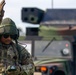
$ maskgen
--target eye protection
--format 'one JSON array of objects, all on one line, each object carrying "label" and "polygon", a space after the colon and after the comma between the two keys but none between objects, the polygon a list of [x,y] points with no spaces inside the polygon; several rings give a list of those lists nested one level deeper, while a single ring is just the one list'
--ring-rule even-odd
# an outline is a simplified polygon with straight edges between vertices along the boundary
[{"label": "eye protection", "polygon": [[13,39],[15,39],[16,36],[15,35],[7,34],[3,34],[2,36],[6,39],[9,37]]}]

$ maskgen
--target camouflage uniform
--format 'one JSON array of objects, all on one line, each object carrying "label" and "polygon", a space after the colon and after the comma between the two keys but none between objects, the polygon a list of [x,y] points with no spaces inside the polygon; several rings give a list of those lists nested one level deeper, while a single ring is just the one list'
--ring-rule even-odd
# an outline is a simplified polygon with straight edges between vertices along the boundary
[{"label": "camouflage uniform", "polygon": [[[3,19],[1,24],[0,27],[0,36],[3,34],[7,34],[8,33],[14,35],[13,40],[15,40],[8,45],[2,44],[0,41],[0,67],[1,67],[0,71],[1,75],[3,73],[9,75],[32,75],[34,72],[34,64],[32,59],[30,53],[28,53],[28,51],[22,46],[17,43],[17,40],[19,36],[18,31],[14,22],[9,18],[4,18],[6,19]],[[11,69],[12,67],[12,71]]]}]

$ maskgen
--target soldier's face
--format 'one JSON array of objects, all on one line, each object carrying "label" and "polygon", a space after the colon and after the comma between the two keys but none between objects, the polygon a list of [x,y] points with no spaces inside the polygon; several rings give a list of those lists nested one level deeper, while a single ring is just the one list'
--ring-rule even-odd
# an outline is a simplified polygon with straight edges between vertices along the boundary
[{"label": "soldier's face", "polygon": [[8,36],[2,35],[1,40],[2,43],[6,44],[10,44],[12,40],[12,39],[9,34]]}]

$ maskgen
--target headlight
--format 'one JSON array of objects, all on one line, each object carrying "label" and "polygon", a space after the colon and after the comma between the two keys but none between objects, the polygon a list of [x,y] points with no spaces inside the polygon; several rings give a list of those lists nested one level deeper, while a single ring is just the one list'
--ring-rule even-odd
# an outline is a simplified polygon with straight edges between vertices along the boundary
[{"label": "headlight", "polygon": [[69,49],[66,48],[62,50],[62,54],[65,55],[69,55],[70,51],[69,53]]}]

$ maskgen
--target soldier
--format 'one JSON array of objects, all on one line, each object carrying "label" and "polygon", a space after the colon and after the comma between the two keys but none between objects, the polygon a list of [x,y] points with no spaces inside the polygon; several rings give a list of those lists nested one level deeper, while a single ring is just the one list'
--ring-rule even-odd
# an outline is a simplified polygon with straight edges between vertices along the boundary
[{"label": "soldier", "polygon": [[17,40],[19,36],[19,33],[17,28],[13,20],[9,18],[6,18],[2,20],[0,27],[0,67],[3,67],[1,68],[0,69],[1,70],[0,73],[4,73],[6,75],[32,75],[34,72],[34,64],[32,59],[30,53],[28,53],[28,52],[23,46],[19,45],[19,42],[18,44]]},{"label": "soldier", "polygon": [[[26,49],[21,46],[17,44],[18,35],[18,31],[15,25],[15,24],[11,19],[7,18],[3,20],[3,22],[2,20],[4,15],[4,10],[3,10],[5,3],[6,5],[5,0],[2,0],[0,4],[0,22],[1,23],[0,27],[0,75],[5,75],[3,74],[11,75],[15,73],[15,75],[20,74],[20,75],[25,74],[23,75],[27,74],[28,75],[33,74],[34,70],[34,65],[30,55],[26,50]],[[10,73],[11,68],[16,68],[16,70],[12,72],[12,70]],[[13,39],[16,43],[15,45],[12,41]],[[4,34],[7,33],[8,32],[8,34]],[[2,21],[2,24],[1,22]],[[9,29],[11,30],[8,30]],[[9,34],[11,35],[8,35]]]}]

